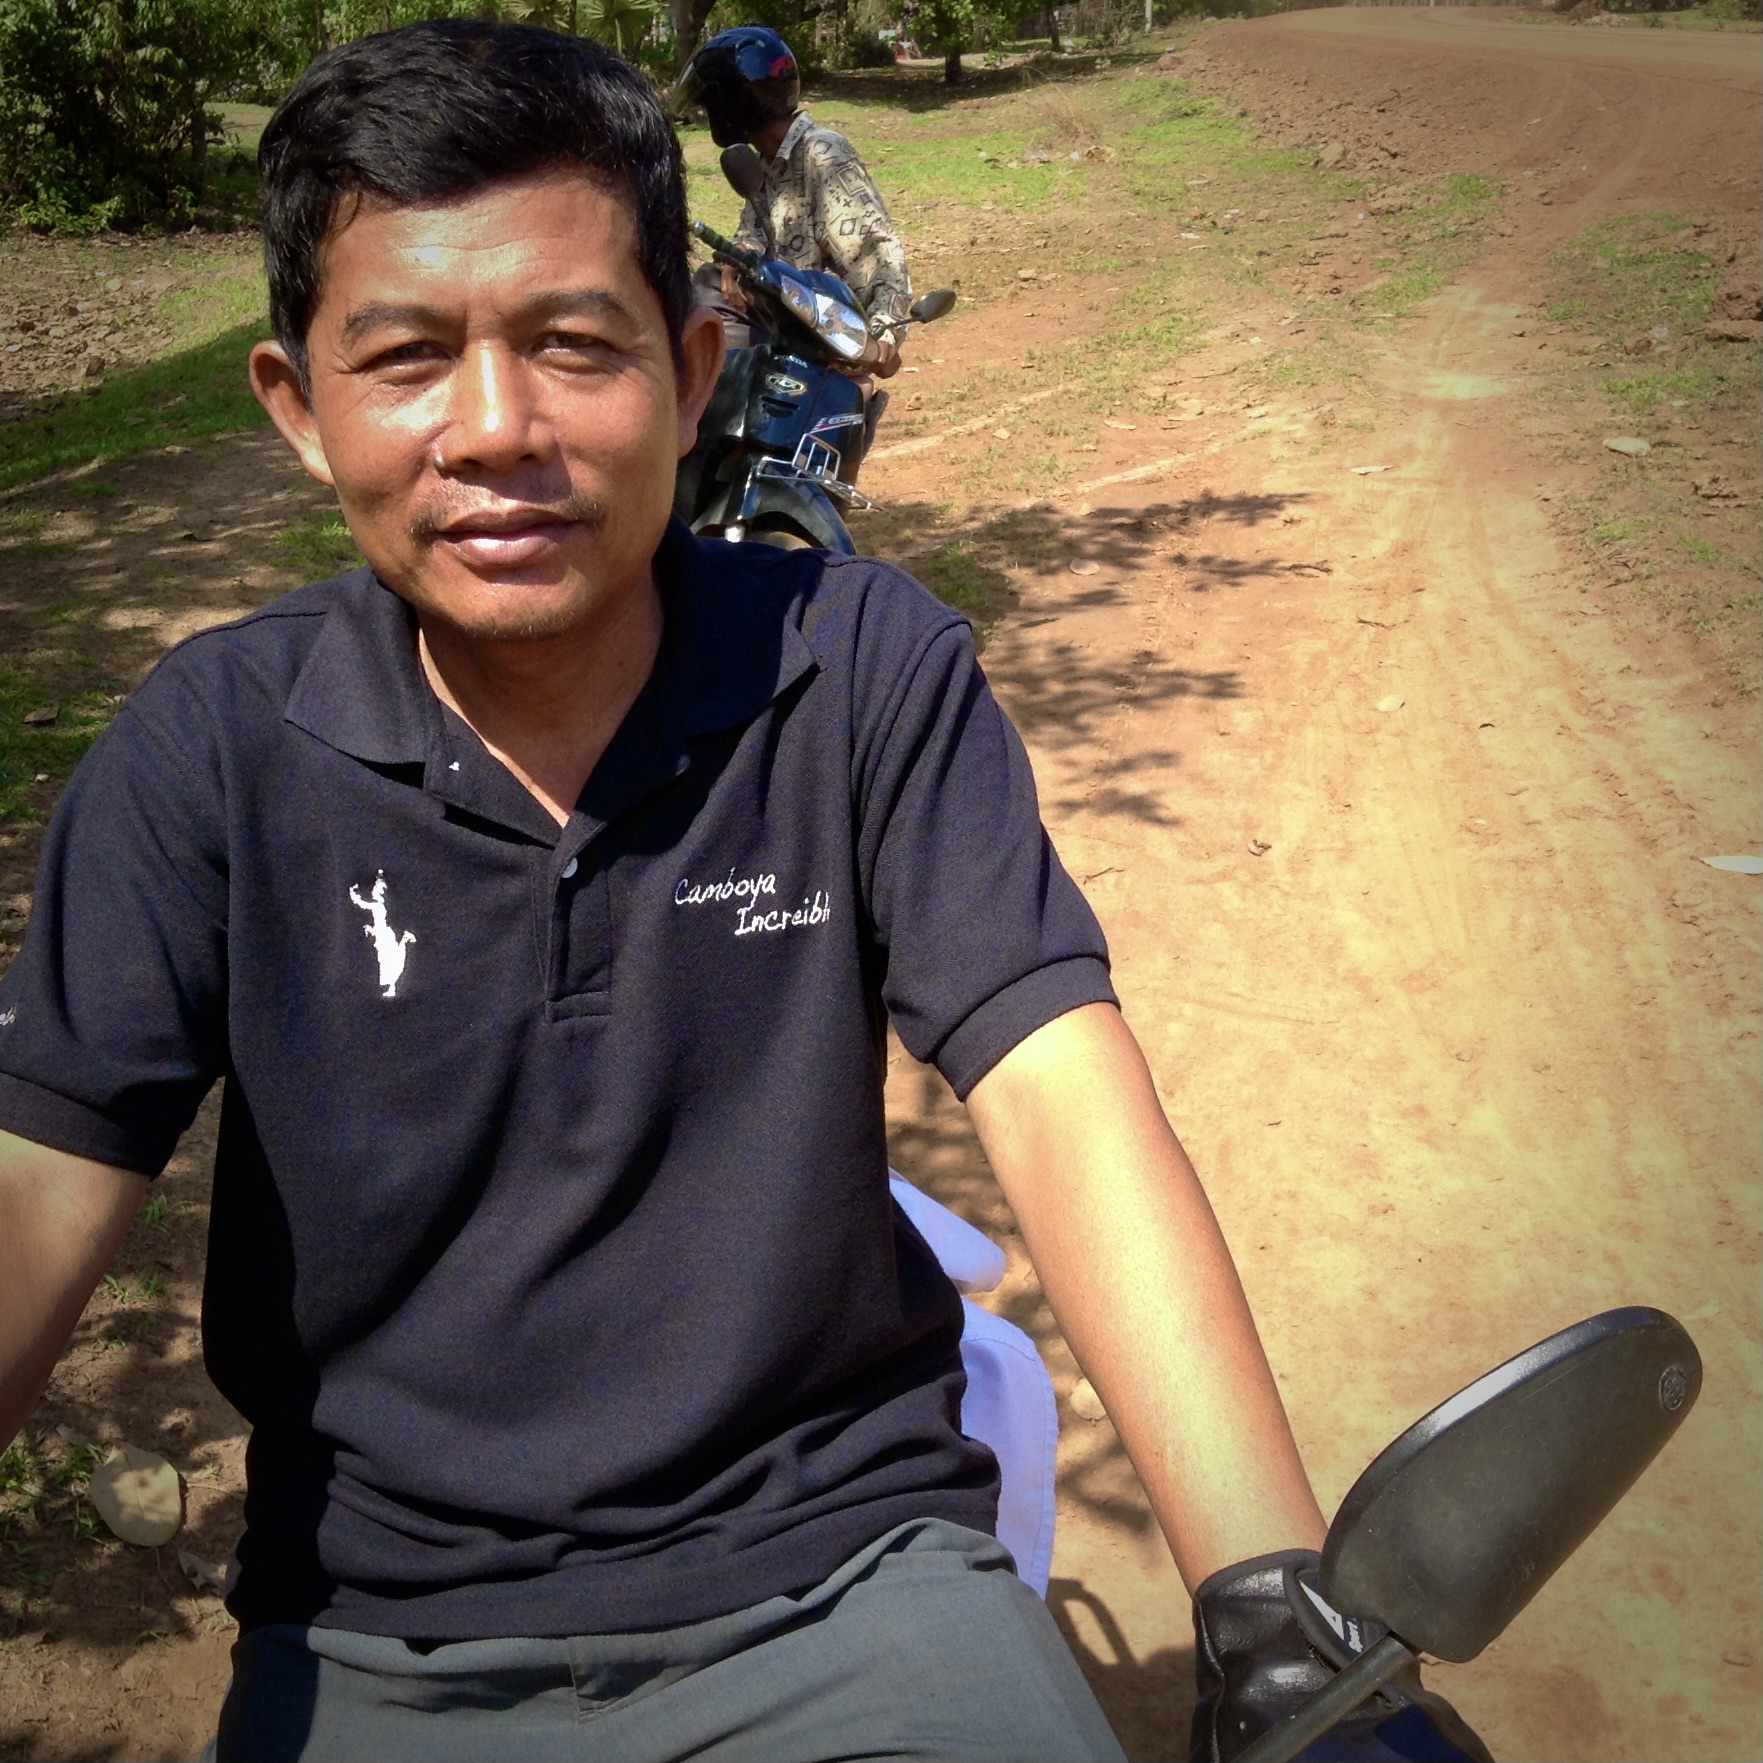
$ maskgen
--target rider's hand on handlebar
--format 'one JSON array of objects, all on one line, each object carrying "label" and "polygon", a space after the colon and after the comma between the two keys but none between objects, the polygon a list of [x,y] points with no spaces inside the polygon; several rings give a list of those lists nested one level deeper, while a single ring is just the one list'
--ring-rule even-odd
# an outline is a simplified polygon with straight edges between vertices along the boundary
[{"label": "rider's hand on handlebar", "polygon": [[744,312],[749,309],[749,299],[739,280],[737,273],[729,263],[722,263],[720,269],[721,291],[724,302],[736,311]]},{"label": "rider's hand on handlebar", "polygon": [[[1254,1740],[1326,1686],[1360,1648],[1343,1643],[1298,1583],[1301,1575],[1313,1589],[1320,1558],[1315,1552],[1293,1550],[1240,1563],[1210,1576],[1194,1595],[1197,1696],[1190,1739],[1190,1763],[1229,1763]],[[1492,1763],[1486,1748],[1446,1700],[1422,1687],[1418,1666],[1401,1673],[1300,1756],[1324,1755],[1337,1763]],[[1361,1639],[1369,1647],[1384,1631],[1376,1629]],[[1352,1634],[1358,1624],[1342,1624]]]},{"label": "rider's hand on handlebar", "polygon": [[882,336],[876,339],[874,360],[868,370],[877,379],[889,379],[899,371],[901,364],[901,353],[899,347],[890,337]]}]

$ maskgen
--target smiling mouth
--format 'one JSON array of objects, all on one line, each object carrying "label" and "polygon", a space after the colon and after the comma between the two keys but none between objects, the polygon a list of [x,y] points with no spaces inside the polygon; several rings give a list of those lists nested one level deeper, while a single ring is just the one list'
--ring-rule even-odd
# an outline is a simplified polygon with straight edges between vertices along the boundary
[{"label": "smiling mouth", "polygon": [[410,522],[410,535],[419,542],[442,543],[469,566],[490,572],[520,567],[545,557],[577,529],[597,530],[606,519],[603,506],[590,498],[580,496],[559,507],[526,507],[468,512],[429,511]]},{"label": "smiling mouth", "polygon": [[511,525],[470,525],[443,529],[437,537],[469,563],[493,569],[515,567],[532,562],[553,549],[575,524],[552,517],[533,517]]}]

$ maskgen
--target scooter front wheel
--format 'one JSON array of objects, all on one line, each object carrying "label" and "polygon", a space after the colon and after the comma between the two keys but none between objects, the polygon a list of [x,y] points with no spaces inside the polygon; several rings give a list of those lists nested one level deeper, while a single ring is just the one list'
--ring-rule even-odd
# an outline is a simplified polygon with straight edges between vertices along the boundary
[{"label": "scooter front wheel", "polygon": [[790,550],[816,548],[819,542],[784,516],[761,516],[747,527],[746,536],[747,540]]},{"label": "scooter front wheel", "polygon": [[721,527],[709,527],[702,529],[700,536],[708,538],[720,538],[732,543],[762,543],[785,549],[801,549],[816,548],[821,542],[786,517],[773,514],[748,523],[734,523]]}]

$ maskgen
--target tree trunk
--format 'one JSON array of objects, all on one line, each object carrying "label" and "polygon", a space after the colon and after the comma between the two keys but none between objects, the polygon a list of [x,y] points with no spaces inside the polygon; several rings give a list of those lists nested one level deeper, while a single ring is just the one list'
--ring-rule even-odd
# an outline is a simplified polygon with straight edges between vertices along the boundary
[{"label": "tree trunk", "polygon": [[204,193],[207,138],[205,109],[199,100],[192,116],[190,138],[190,163],[192,195],[199,203]]},{"label": "tree trunk", "polygon": [[675,36],[676,70],[682,76],[697,46],[699,20],[694,16],[696,9],[692,0],[670,0],[670,9]]},{"label": "tree trunk", "polygon": [[1056,8],[1050,6],[1047,10],[1047,16],[1049,27],[1050,49],[1052,53],[1060,53],[1062,49]]},{"label": "tree trunk", "polygon": [[962,50],[958,48],[946,50],[944,60],[944,76],[946,84],[958,84],[964,81],[964,73],[962,62]]}]

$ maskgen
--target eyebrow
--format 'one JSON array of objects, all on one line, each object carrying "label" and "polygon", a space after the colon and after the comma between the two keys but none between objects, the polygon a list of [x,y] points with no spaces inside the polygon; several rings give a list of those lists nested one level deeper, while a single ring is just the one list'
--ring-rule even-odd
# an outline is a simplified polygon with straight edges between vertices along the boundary
[{"label": "eyebrow", "polygon": [[[622,299],[602,289],[584,288],[557,291],[540,296],[521,309],[524,315],[538,317],[598,316],[634,323],[635,317]],[[372,302],[352,310],[341,329],[344,341],[353,341],[377,328],[406,325],[422,329],[444,323],[447,316],[435,307],[419,303]]]}]

